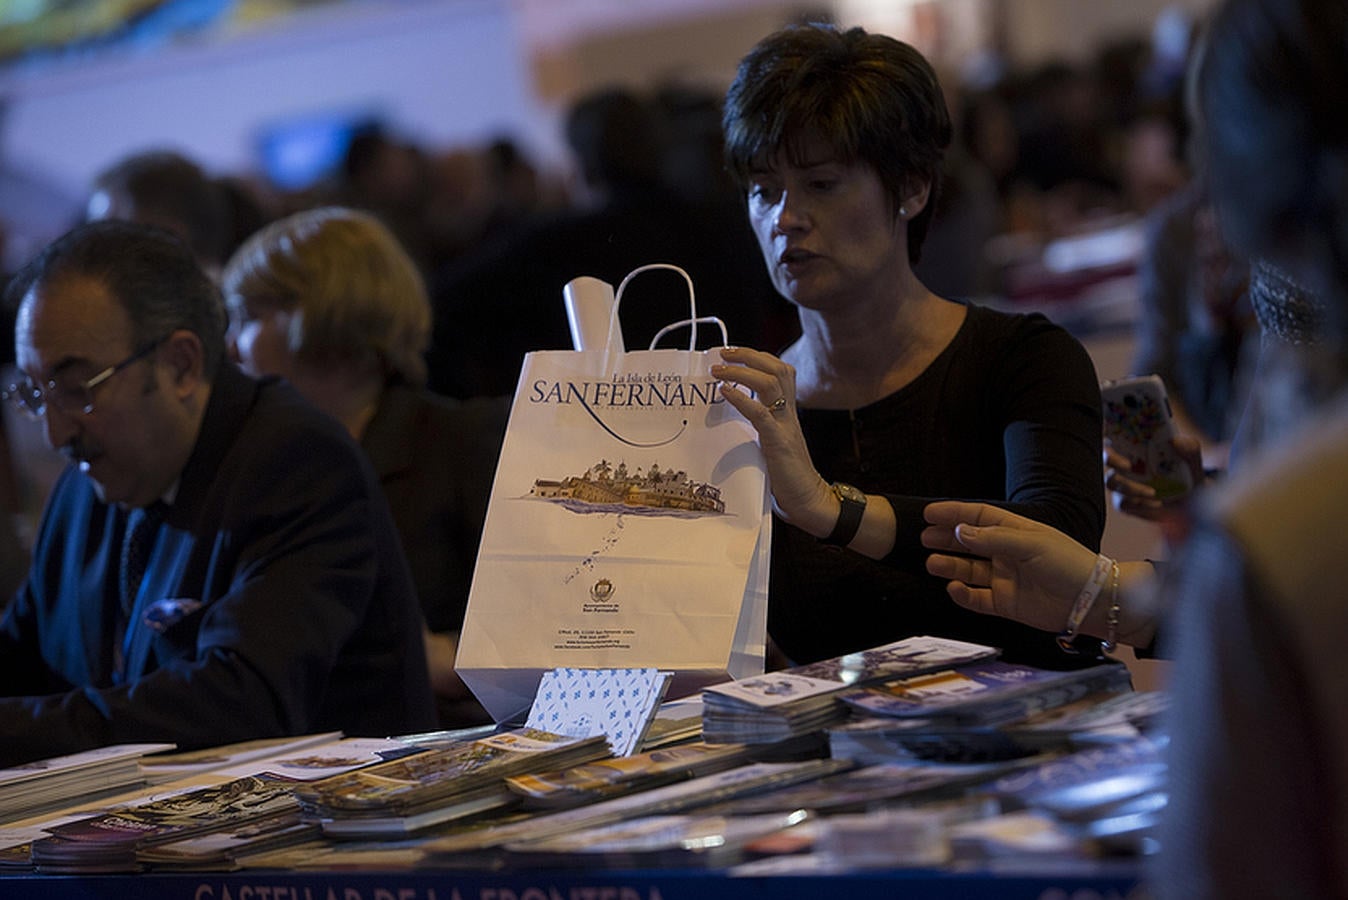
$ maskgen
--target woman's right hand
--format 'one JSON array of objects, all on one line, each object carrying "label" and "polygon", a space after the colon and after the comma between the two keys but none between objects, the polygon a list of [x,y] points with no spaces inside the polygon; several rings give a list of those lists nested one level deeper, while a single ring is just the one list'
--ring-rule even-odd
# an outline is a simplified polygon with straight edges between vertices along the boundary
[{"label": "woman's right hand", "polygon": [[712,375],[722,380],[721,395],[745,417],[756,430],[766,465],[775,510],[783,519],[816,536],[827,534],[837,518],[838,503],[827,483],[814,466],[796,412],[795,370],[791,366],[770,353],[739,347],[727,347],[720,350],[723,363],[711,366]]},{"label": "woman's right hand", "polygon": [[[950,581],[946,591],[957,604],[978,612],[1012,619],[1048,631],[1061,631],[1080,590],[1090,577],[1098,554],[1054,528],[985,503],[957,501],[939,501],[926,505],[924,516],[929,525],[922,533],[923,546],[938,551],[927,558],[927,572]],[[975,559],[949,554],[975,554]]]}]

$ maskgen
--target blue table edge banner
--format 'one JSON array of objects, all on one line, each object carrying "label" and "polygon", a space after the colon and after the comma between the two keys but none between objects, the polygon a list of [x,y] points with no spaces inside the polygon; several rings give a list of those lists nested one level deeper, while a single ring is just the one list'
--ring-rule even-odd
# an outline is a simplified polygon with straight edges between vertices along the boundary
[{"label": "blue table edge banner", "polygon": [[842,874],[763,877],[732,877],[721,871],[572,871],[518,870],[499,872],[412,870],[378,872],[325,870],[308,872],[255,870],[224,873],[145,873],[134,875],[0,875],[0,900],[40,896],[47,900],[86,900],[91,897],[121,897],[134,890],[137,900],[754,900],[802,900],[845,895],[851,900],[902,896],[907,900],[933,900],[957,896],[963,900],[1014,900],[1018,898],[1087,897],[1113,900],[1144,895],[1138,860],[1116,862],[1044,864],[1042,871],[1028,871],[1022,862],[1012,874],[982,869],[968,872],[922,869],[895,869]]}]

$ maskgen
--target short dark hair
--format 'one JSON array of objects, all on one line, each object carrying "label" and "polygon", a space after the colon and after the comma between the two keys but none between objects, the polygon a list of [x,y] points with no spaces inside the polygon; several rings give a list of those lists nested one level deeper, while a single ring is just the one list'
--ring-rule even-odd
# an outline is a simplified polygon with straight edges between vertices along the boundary
[{"label": "short dark hair", "polygon": [[141,347],[182,328],[197,334],[203,345],[205,377],[213,378],[224,358],[226,317],[219,289],[202,268],[192,251],[180,238],[163,228],[116,220],[102,220],[78,226],[47,246],[18,272],[7,287],[7,301],[16,308],[35,286],[54,284],[66,278],[90,278],[102,284],[125,309],[131,324],[133,346]]},{"label": "short dark hair", "polygon": [[128,156],[97,175],[94,182],[94,192],[103,191],[130,202],[136,209],[136,219],[158,222],[172,222],[200,259],[216,265],[223,263],[228,254],[231,228],[227,199],[218,183],[191,159],[171,150],[150,150]]},{"label": "short dark hair", "polygon": [[727,166],[743,188],[749,185],[753,168],[779,152],[794,164],[802,163],[802,140],[808,132],[821,136],[843,163],[869,165],[877,172],[895,214],[916,183],[928,182],[932,193],[924,209],[908,223],[909,261],[916,263],[937,201],[943,156],[953,137],[951,120],[936,74],[926,59],[914,47],[890,37],[855,28],[841,30],[828,24],[793,25],[765,37],[743,58],[727,94],[723,116]]}]

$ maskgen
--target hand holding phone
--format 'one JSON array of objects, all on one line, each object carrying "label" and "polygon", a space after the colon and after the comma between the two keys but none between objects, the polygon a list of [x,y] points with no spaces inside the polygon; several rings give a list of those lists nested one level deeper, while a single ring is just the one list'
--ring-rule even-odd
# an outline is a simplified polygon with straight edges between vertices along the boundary
[{"label": "hand holding phone", "polygon": [[1176,452],[1173,442],[1175,431],[1169,402],[1162,379],[1155,374],[1105,381],[1101,387],[1105,436],[1117,452],[1129,460],[1129,476],[1151,487],[1162,500],[1174,499],[1188,493],[1193,487],[1192,475],[1188,465]]}]

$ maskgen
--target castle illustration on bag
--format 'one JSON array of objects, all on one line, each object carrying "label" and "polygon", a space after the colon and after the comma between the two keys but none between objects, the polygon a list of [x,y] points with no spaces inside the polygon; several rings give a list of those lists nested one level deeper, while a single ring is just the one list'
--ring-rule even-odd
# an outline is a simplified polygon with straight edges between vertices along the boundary
[{"label": "castle illustration on bag", "polygon": [[529,493],[530,497],[559,503],[576,512],[611,512],[615,511],[661,515],[670,513],[723,514],[726,510],[720,489],[712,484],[690,480],[683,470],[663,469],[654,462],[644,474],[639,467],[631,474],[623,461],[615,467],[606,460],[601,460],[579,476],[568,476],[560,480],[536,479]]}]

